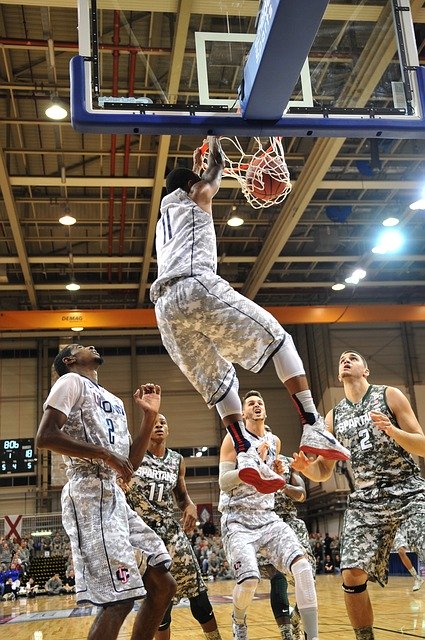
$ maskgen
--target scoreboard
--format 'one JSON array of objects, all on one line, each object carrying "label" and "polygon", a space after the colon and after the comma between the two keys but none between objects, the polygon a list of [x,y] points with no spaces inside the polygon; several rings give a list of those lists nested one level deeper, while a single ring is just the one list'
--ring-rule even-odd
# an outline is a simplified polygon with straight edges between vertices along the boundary
[{"label": "scoreboard", "polygon": [[30,474],[35,473],[35,467],[37,459],[34,447],[34,439],[27,438],[25,439],[14,439],[0,440],[0,475],[11,474]]}]

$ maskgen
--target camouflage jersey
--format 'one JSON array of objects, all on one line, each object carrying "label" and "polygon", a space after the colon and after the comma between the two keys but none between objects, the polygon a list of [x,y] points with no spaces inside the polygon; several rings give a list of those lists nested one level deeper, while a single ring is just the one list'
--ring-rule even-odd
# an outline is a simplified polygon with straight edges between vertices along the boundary
[{"label": "camouflage jersey", "polygon": [[155,303],[162,292],[162,286],[176,278],[199,276],[206,273],[215,274],[217,269],[217,260],[216,237],[212,215],[200,208],[188,195],[184,190],[179,188],[163,198],[161,205],[161,214],[156,227],[156,248],[158,271],[158,276],[151,286],[150,291],[150,299]]},{"label": "camouflage jersey", "polygon": [[[127,458],[130,450],[130,435],[128,431],[125,410],[122,400],[105,389],[89,378],[74,372],[69,372],[58,379],[53,386],[43,406],[44,411],[49,405],[68,416],[62,431],[74,439],[83,442],[103,447]],[[114,478],[116,472],[100,459],[85,459],[63,455],[66,466],[66,473],[69,480],[82,476],[86,477],[90,475]]]},{"label": "camouflage jersey", "polygon": [[[257,491],[252,485],[241,483],[228,493],[223,491],[220,492],[219,509],[222,514],[221,522],[222,528],[227,528],[227,526],[236,523],[240,523],[244,528],[255,529],[270,522],[277,517],[274,511],[274,494],[263,494]],[[266,442],[269,446],[265,461],[266,464],[271,467],[276,458],[276,440],[274,435],[267,431],[261,438],[245,429],[244,434],[245,438],[249,440],[253,446],[257,448],[261,443]]]},{"label": "camouflage jersey", "polygon": [[387,415],[394,426],[400,428],[386,401],[386,385],[370,385],[366,393],[360,402],[354,403],[345,398],[334,408],[333,415],[334,433],[338,440],[351,451],[351,464],[354,478],[355,492],[371,488],[382,490],[388,489],[393,493],[392,488],[398,494],[398,488],[403,489],[408,484],[416,484],[415,479],[419,481],[418,486],[423,492],[423,485],[421,481],[419,469],[411,455],[384,432],[374,426],[370,416],[370,410],[380,411]]},{"label": "camouflage jersey", "polygon": [[141,463],[129,484],[130,490],[127,496],[129,502],[146,523],[162,537],[169,533],[170,528],[174,531],[179,525],[174,519],[174,505],[173,492],[177,484],[182,456],[174,450],[166,449],[165,456],[157,457],[147,451]]}]

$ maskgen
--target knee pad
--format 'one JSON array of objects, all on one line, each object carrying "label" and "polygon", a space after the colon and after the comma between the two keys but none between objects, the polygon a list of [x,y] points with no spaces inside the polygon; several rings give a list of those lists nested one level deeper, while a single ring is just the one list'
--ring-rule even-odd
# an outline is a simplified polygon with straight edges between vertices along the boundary
[{"label": "knee pad", "polygon": [[291,567],[291,571],[293,575],[295,583],[295,587],[296,601],[299,609],[317,608],[317,599],[313,575],[312,569],[310,564],[304,556],[303,558],[293,563]]},{"label": "knee pad", "polygon": [[271,588],[270,593],[270,603],[275,618],[279,618],[285,614],[289,614],[289,604],[287,588],[288,585],[286,577],[282,573],[278,572],[270,581]]},{"label": "knee pad", "polygon": [[367,581],[361,585],[349,586],[343,583],[341,588],[342,588],[345,593],[353,594],[358,593],[364,592],[367,588]]},{"label": "knee pad", "polygon": [[252,600],[259,582],[258,578],[249,578],[240,583],[236,585],[233,591],[233,603],[237,609],[244,610],[248,607]]},{"label": "knee pad", "polygon": [[214,616],[212,607],[210,602],[206,591],[202,591],[200,594],[192,598],[189,598],[190,606],[193,617],[202,625],[210,621]]},{"label": "knee pad", "polygon": [[163,631],[167,630],[170,626],[171,622],[171,613],[173,605],[172,601],[166,611],[161,622],[161,623],[158,628],[158,631]]}]

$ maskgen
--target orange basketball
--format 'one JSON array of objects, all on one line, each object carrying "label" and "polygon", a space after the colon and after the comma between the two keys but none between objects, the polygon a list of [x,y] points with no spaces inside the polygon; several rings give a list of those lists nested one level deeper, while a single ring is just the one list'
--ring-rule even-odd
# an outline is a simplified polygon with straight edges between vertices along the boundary
[{"label": "orange basketball", "polygon": [[[265,155],[253,159],[247,169],[246,174],[246,179],[247,187],[251,194],[259,200],[270,201],[277,199],[290,185],[288,171],[284,159],[279,157],[272,157]],[[287,179],[281,179],[284,174],[288,175]]]}]

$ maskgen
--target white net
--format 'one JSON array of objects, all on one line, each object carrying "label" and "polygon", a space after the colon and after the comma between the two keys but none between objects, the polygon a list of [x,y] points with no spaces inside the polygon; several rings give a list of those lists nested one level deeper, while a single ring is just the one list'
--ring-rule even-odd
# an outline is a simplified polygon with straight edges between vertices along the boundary
[{"label": "white net", "polygon": [[256,209],[269,207],[280,203],[285,199],[292,189],[289,171],[285,161],[284,153],[281,138],[277,137],[268,138],[266,143],[257,137],[253,138],[255,148],[250,152],[245,152],[237,138],[221,137],[220,140],[226,165],[223,177],[234,177],[240,185],[244,196],[249,204]]}]

